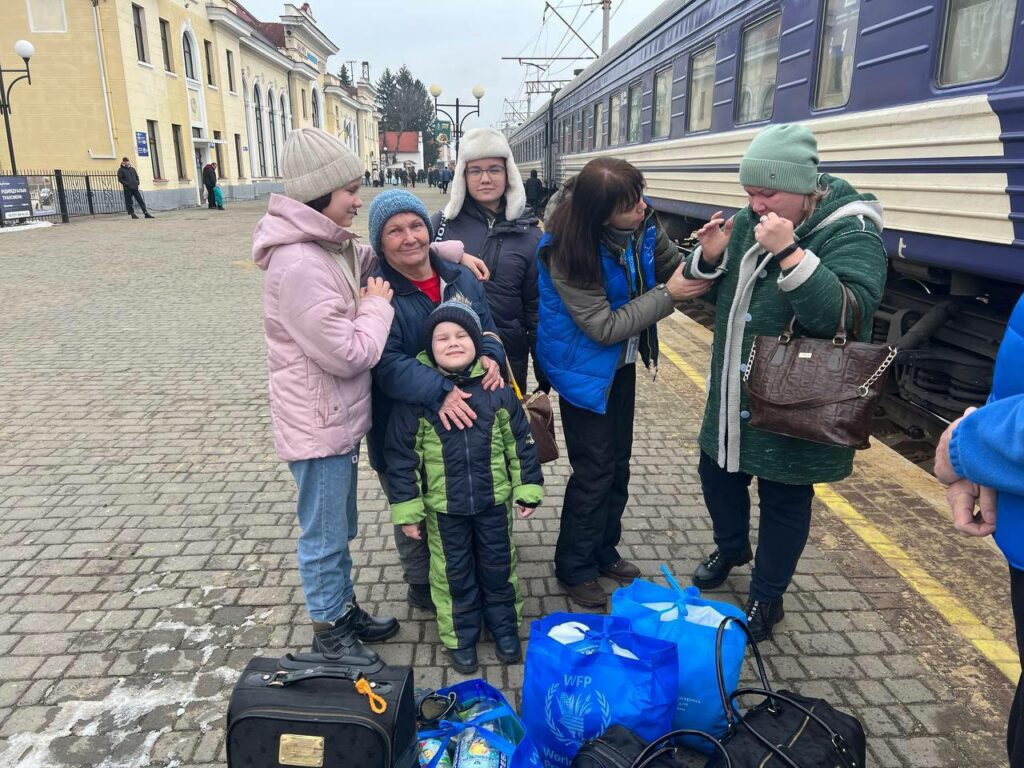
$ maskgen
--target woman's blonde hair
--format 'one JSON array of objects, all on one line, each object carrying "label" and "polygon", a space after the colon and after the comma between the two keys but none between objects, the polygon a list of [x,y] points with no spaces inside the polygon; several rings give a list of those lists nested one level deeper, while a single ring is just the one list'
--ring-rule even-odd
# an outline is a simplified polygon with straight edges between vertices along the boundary
[{"label": "woman's blonde hair", "polygon": [[820,175],[815,188],[812,192],[805,195],[802,206],[802,210],[806,216],[810,216],[816,208],[819,203],[826,198],[829,192],[829,187],[827,183],[823,182]]}]

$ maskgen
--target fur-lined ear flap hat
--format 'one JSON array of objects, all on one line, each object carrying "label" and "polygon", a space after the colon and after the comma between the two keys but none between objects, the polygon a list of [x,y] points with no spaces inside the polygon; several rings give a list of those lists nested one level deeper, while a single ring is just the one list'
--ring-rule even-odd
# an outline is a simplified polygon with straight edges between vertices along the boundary
[{"label": "fur-lined ear flap hat", "polygon": [[460,213],[465,202],[467,191],[465,179],[466,163],[489,157],[504,158],[506,167],[505,217],[509,222],[519,218],[525,209],[526,203],[525,189],[521,175],[513,158],[512,151],[504,134],[494,128],[475,128],[464,134],[459,143],[459,158],[451,184],[450,199],[444,210],[444,214],[447,219],[455,219]]}]

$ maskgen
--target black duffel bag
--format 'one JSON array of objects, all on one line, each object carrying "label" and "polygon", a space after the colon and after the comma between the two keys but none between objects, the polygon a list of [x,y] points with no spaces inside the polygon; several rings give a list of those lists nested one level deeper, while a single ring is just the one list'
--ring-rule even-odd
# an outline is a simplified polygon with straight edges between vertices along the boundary
[{"label": "black duffel bag", "polygon": [[572,762],[572,768],[676,768],[681,764],[675,760],[675,748],[671,743],[674,739],[686,736],[705,738],[714,744],[722,761],[720,764],[728,768],[733,765],[729,756],[718,741],[709,734],[698,730],[682,729],[670,732],[649,744],[625,726],[614,724],[599,736],[584,742]]},{"label": "black duffel bag", "polygon": [[[733,617],[726,617],[718,628],[716,654],[719,688],[728,723],[728,731],[721,741],[735,768],[745,768],[762,765],[768,758],[773,757],[772,764],[792,768],[864,768],[866,756],[866,739],[863,727],[855,717],[839,711],[824,700],[802,696],[789,691],[772,691],[759,650],[745,623]],[[741,687],[730,693],[726,689],[722,665],[722,643],[726,628],[733,621],[747,634],[748,642],[757,666],[761,687]],[[743,696],[761,696],[764,700],[740,716],[735,708],[735,700]],[[707,764],[707,768],[719,768],[730,765],[716,754]]]},{"label": "black duffel bag", "polygon": [[411,667],[386,667],[367,674],[364,668],[332,663],[330,658],[316,654],[288,655],[279,659],[260,657],[252,658],[234,687],[228,709],[226,733],[228,768],[266,768],[280,766],[313,766],[323,768],[412,768],[417,762],[416,722],[413,675]]}]

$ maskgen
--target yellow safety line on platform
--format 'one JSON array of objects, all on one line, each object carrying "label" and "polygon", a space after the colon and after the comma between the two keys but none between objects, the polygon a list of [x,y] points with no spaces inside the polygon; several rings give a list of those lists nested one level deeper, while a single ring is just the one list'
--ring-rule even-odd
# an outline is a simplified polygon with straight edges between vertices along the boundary
[{"label": "yellow safety line on platform", "polygon": [[[991,663],[1016,685],[1021,672],[1017,651],[1008,644],[1000,640],[956,597],[918,565],[898,545],[851,505],[844,497],[825,484],[815,485],[816,495],[829,510],[894,570],[944,618],[947,623],[957,630]],[[704,378],[678,354],[662,341],[660,350],[682,373],[702,391],[706,389]]]}]

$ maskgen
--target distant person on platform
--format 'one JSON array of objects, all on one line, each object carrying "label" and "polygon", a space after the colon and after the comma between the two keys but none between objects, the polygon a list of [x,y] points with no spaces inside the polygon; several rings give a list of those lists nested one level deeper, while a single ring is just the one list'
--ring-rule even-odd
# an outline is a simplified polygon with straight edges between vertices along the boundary
[{"label": "distant person on platform", "polygon": [[524,185],[527,204],[539,215],[541,201],[543,197],[544,188],[536,170],[531,170],[529,178],[525,181]]},{"label": "distant person on platform", "polygon": [[408,174],[410,183],[412,188],[415,188],[416,184],[416,171],[414,168],[409,170]]},{"label": "distant person on platform", "polygon": [[364,186],[370,186],[371,180],[371,173],[368,168],[364,173]]},{"label": "distant person on platform", "polygon": [[448,187],[451,182],[453,175],[451,170],[446,165],[440,172],[439,180],[442,194],[448,194]]},{"label": "distant person on platform", "polygon": [[136,170],[130,163],[128,157],[123,157],[116,177],[123,187],[126,209],[132,219],[138,219],[133,207],[133,199],[138,202],[146,218],[154,218],[148,211],[145,201],[139,189],[139,177]]},{"label": "distant person on platform", "polygon": [[216,202],[216,195],[215,190],[218,182],[215,162],[210,162],[202,168],[202,182],[205,189],[208,204],[208,208],[223,210],[223,205]]}]

